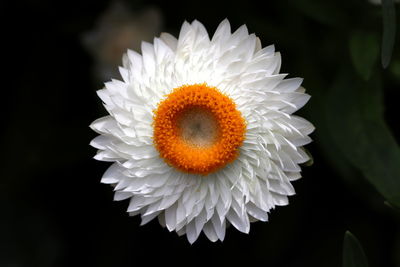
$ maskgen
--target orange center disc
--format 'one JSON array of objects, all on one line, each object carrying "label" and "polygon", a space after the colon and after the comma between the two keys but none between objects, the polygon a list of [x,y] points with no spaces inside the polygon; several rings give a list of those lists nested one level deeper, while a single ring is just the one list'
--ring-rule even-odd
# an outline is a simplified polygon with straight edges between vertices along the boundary
[{"label": "orange center disc", "polygon": [[153,131],[154,144],[161,156],[170,165],[184,172],[198,174],[206,175],[219,169],[235,159],[239,153],[238,149],[242,145],[244,138],[246,126],[245,121],[236,107],[235,103],[227,96],[218,91],[215,87],[210,87],[205,84],[196,84],[192,85],[185,85],[174,89],[166,98],[158,104],[158,108],[154,112],[154,133]]}]

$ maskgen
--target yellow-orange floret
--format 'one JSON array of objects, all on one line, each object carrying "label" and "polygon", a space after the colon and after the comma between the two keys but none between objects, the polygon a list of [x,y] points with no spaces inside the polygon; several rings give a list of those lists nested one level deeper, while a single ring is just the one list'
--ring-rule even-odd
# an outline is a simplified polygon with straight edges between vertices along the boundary
[{"label": "yellow-orange floret", "polygon": [[[193,85],[185,85],[175,89],[162,101],[158,104],[158,108],[154,111],[153,136],[155,146],[159,152],[161,157],[170,165],[184,172],[205,175],[209,174],[223,167],[237,158],[239,154],[239,149],[243,142],[245,135],[246,123],[232,99],[220,92],[217,88],[209,86],[205,84],[195,84]],[[204,142],[200,144],[195,144],[182,134],[185,130],[180,122],[188,116],[192,116],[194,110],[199,113],[203,113],[211,118],[207,121],[214,121],[215,123],[207,123],[214,128],[209,130],[212,142]]]}]

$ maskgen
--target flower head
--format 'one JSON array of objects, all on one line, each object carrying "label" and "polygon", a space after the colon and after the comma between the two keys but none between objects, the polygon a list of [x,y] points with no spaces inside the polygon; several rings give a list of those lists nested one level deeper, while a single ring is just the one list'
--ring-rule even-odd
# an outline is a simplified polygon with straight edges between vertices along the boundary
[{"label": "flower head", "polygon": [[308,121],[293,114],[310,99],[301,86],[302,78],[284,79],[287,74],[279,74],[281,59],[273,46],[262,48],[260,40],[243,25],[232,34],[228,20],[224,20],[219,26],[211,39],[203,25],[197,21],[183,24],[178,39],[166,33],[155,39],[153,44],[143,42],[141,55],[129,49],[123,60],[123,67],[119,68],[124,81],[112,80],[98,93],[110,115],[99,119],[91,124],[91,128],[100,134],[91,143],[98,151],[95,159],[114,162],[102,177],[102,183],[115,185],[115,201],[130,198],[128,212],[132,215],[141,214],[142,225],[157,217],[160,223],[180,235],[186,234],[189,242],[193,243],[202,231],[211,241],[224,240],[226,226],[231,224],[241,232],[249,233],[251,221],[268,221],[268,212],[276,206],[288,204],[288,196],[296,193],[290,182],[301,177],[299,164],[310,160],[302,146],[310,142],[309,134],[315,129]]}]

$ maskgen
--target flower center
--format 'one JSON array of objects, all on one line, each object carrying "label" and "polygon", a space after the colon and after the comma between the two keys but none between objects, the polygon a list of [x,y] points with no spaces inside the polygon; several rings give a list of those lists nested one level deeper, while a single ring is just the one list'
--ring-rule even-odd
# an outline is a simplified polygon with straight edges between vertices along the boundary
[{"label": "flower center", "polygon": [[239,154],[239,149],[243,142],[245,133],[246,126],[245,121],[236,107],[235,103],[227,96],[218,91],[215,87],[210,87],[205,84],[196,84],[192,85],[185,85],[175,89],[162,101],[158,104],[158,108],[154,111],[153,136],[155,146],[159,152],[161,157],[170,165],[184,172],[198,174],[206,175],[219,169],[236,159]]},{"label": "flower center", "polygon": [[188,108],[181,113],[178,119],[178,125],[179,133],[182,138],[184,142],[191,146],[200,148],[209,147],[216,141],[219,133],[220,129],[218,122],[213,113],[208,110],[198,106]]}]

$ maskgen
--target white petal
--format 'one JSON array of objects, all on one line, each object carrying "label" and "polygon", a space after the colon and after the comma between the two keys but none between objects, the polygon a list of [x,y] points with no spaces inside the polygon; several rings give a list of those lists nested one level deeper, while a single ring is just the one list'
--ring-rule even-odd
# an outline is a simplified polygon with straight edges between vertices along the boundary
[{"label": "white petal", "polygon": [[160,39],[163,40],[171,49],[171,50],[175,51],[176,49],[178,40],[175,37],[168,33],[163,32],[162,34],[161,32]]},{"label": "white petal", "polygon": [[171,206],[165,210],[165,219],[166,227],[167,227],[169,231],[173,231],[176,227],[176,217],[177,205],[175,202],[175,204]]},{"label": "white petal", "polygon": [[132,197],[132,194],[128,192],[124,192],[118,191],[116,192],[115,192],[114,196],[114,200],[117,201],[125,200],[126,199]]},{"label": "white petal", "polygon": [[263,221],[268,221],[268,215],[267,211],[265,211],[259,208],[252,203],[250,202],[247,204],[246,205],[247,211],[250,215],[258,220]]},{"label": "white petal", "polygon": [[213,226],[211,221],[209,221],[209,222],[205,224],[203,230],[205,234],[208,238],[210,241],[214,242],[218,240],[218,237]]},{"label": "white petal", "polygon": [[186,228],[186,232],[187,238],[190,244],[192,244],[196,241],[199,236],[200,232],[197,232],[194,220],[191,221],[191,222],[187,224]]},{"label": "white petal", "polygon": [[218,237],[221,241],[223,241],[225,237],[226,227],[225,219],[221,222],[218,216],[216,214],[212,217],[211,221],[215,231]]},{"label": "white petal", "polygon": [[154,48],[152,44],[146,42],[142,42],[141,49],[142,49],[142,53],[144,69],[146,70],[147,75],[151,76],[154,75],[155,68],[155,55]]},{"label": "white petal", "polygon": [[248,216],[247,214],[243,215],[238,215],[235,211],[231,210],[227,213],[227,219],[235,228],[244,233],[248,233],[250,229]]},{"label": "white petal", "polygon": [[119,163],[113,163],[106,171],[103,175],[101,179],[101,182],[107,184],[112,184],[116,183],[120,181],[122,176],[121,171],[121,167],[117,164]]},{"label": "white petal", "polygon": [[155,218],[159,215],[161,211],[157,211],[159,212],[155,212],[151,214],[147,215],[146,216],[142,215],[142,220],[140,225],[144,225],[146,224]]}]

